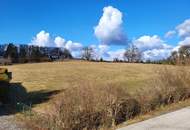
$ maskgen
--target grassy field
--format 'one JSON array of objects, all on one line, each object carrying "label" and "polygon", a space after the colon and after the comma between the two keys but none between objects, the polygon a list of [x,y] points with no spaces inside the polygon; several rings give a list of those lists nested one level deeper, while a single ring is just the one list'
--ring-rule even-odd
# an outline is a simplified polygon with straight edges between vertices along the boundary
[{"label": "grassy field", "polygon": [[[89,122],[91,119],[84,120],[77,117],[84,117],[92,114],[92,117],[100,114],[98,119],[102,119],[109,122],[103,124],[110,124],[109,120],[114,119],[116,124],[125,121],[127,117],[131,118],[137,115],[147,113],[166,105],[187,99],[190,95],[189,82],[190,84],[189,75],[190,77],[189,67],[179,66],[148,64],[110,63],[100,62],[70,61],[66,61],[64,62],[34,63],[32,64],[19,64],[10,66],[6,66],[13,74],[13,78],[11,82],[12,86],[16,85],[26,89],[27,101],[32,101],[33,109],[42,112],[52,113],[58,124],[60,121],[66,123],[70,127],[76,127],[70,119],[76,118],[76,120],[85,121],[78,124],[85,123],[85,126],[96,126],[93,122]],[[110,111],[118,110],[118,114],[105,117],[107,110],[112,110]],[[61,92],[62,89],[64,93],[59,96],[59,92]],[[115,109],[115,106],[121,106],[119,107]],[[58,96],[52,96],[57,94]],[[125,119],[121,121],[120,119]]]},{"label": "grassy field", "polygon": [[115,86],[125,87],[127,91],[131,92],[131,93],[140,88],[146,86],[146,82],[151,78],[155,76],[156,68],[160,65],[131,64],[121,63],[99,63],[95,62],[73,61],[68,61],[66,62],[62,62],[40,63],[26,64],[22,64],[7,66],[8,70],[13,73],[13,78],[11,83],[21,83],[22,85],[27,91],[29,93],[40,91],[46,91],[61,90],[66,88],[84,84],[86,82],[92,83],[95,86],[106,84],[111,84]]},{"label": "grassy field", "polygon": [[82,83],[85,81],[92,82],[97,84],[108,83],[112,83],[120,86],[125,87],[130,90],[135,90],[136,88],[144,86],[145,82],[149,80],[149,79],[155,75],[154,71],[156,71],[155,67],[159,67],[159,65],[132,64],[120,63],[98,63],[92,62],[72,61],[67,62],[58,62],[46,63],[26,64],[22,64],[9,66],[5,66],[9,69],[9,71],[13,72],[13,78],[11,82],[21,82],[24,87],[29,91],[44,90],[57,90],[77,85]]},{"label": "grassy field", "polygon": [[[21,83],[25,89],[29,92],[39,91],[41,90],[45,91],[62,90],[66,88],[81,85],[87,82],[91,83],[95,86],[107,84],[112,84],[113,86],[117,86],[125,88],[130,94],[141,88],[149,87],[148,83],[151,78],[155,78],[157,76],[157,72],[165,65],[144,64],[124,63],[114,63],[96,62],[74,61],[67,61],[63,62],[36,63],[26,64],[20,64],[8,66],[5,67],[9,69],[8,70],[14,74],[11,83]],[[169,69],[173,69],[178,68],[170,65]],[[4,67],[6,66],[1,66]]]},{"label": "grassy field", "polygon": [[60,62],[42,63],[26,64],[22,64],[7,66],[8,70],[13,73],[13,78],[11,82],[14,83],[20,83],[24,86],[28,93],[38,91],[46,91],[61,90],[70,87],[72,87],[83,84],[85,82],[89,82],[96,85],[94,86],[105,84],[112,84],[116,86],[125,87],[128,92],[133,93],[138,89],[144,87],[148,87],[146,85],[151,78],[156,76],[156,72],[162,65],[140,64],[114,63],[99,63],[95,62],[73,61],[68,61],[66,62]]}]

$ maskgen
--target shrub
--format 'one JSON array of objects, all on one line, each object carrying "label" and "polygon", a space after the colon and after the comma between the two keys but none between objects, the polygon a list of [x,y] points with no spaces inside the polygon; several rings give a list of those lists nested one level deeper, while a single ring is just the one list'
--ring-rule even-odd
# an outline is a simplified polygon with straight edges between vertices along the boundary
[{"label": "shrub", "polygon": [[63,129],[80,130],[85,129],[89,130],[96,129],[103,127],[108,128],[112,126],[120,123],[126,121],[126,119],[130,118],[134,116],[140,112],[139,104],[133,99],[131,97],[126,91],[120,87],[110,85],[104,86],[95,86],[91,84],[87,83],[82,86],[75,87],[73,88],[69,88],[55,100],[53,104],[54,106],[53,113],[49,114],[49,118],[45,124],[49,124],[48,129]]},{"label": "shrub", "polygon": [[147,88],[143,90],[141,90],[135,93],[136,94],[136,98],[140,104],[141,106],[141,112],[144,113],[154,110],[156,108],[162,106],[160,105],[165,105],[184,100],[190,97],[190,82],[189,75],[190,77],[190,72],[188,71],[184,68],[183,67],[179,68],[172,69],[172,68],[165,67],[156,72],[157,74],[157,76],[152,79],[148,84]]},{"label": "shrub", "polygon": [[161,101],[162,103],[161,95],[159,91],[147,88],[148,89],[142,89],[136,92],[134,96],[135,96],[135,99],[139,102],[141,110],[142,115],[144,113],[145,113],[149,112],[153,110],[162,104]]},{"label": "shrub", "polygon": [[159,73],[159,75],[157,79],[155,81],[155,86],[157,89],[157,91],[160,91],[162,95],[162,97],[163,103],[167,104],[180,101],[181,100],[183,100],[189,97],[190,95],[190,78],[189,80],[190,72],[188,70],[183,67],[179,68],[173,69],[166,68],[162,69]]}]

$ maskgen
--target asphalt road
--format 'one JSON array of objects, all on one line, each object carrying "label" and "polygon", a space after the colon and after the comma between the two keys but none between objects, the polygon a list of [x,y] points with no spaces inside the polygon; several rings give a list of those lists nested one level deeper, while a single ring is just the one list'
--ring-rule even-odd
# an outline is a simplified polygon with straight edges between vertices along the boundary
[{"label": "asphalt road", "polygon": [[180,110],[176,111],[163,115],[157,117],[144,121],[127,126],[123,128],[117,129],[118,130],[190,130],[190,107],[188,107]]}]

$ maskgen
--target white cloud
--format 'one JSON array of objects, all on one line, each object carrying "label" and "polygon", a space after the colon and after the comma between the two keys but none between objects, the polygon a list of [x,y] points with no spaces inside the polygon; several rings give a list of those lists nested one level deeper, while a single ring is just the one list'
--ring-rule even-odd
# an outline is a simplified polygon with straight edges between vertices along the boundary
[{"label": "white cloud", "polygon": [[66,42],[66,40],[59,36],[57,36],[54,41],[54,42],[57,48],[58,47],[64,47]]},{"label": "white cloud", "polygon": [[[67,41],[63,38],[59,36],[58,36],[54,38],[51,37],[49,33],[48,33],[43,30],[39,32],[36,36],[37,37],[34,37],[30,44],[39,46],[54,47],[61,47],[66,48],[72,51],[76,51],[82,48],[82,44],[77,42],[73,42],[70,40]],[[55,40],[52,40],[53,39]]]},{"label": "white cloud", "polygon": [[100,57],[104,56],[108,56],[107,51],[109,50],[109,46],[107,45],[100,45],[98,46],[99,52]]},{"label": "white cloud", "polygon": [[[156,35],[152,36],[143,36],[133,41],[133,45],[134,44],[142,51],[142,55],[144,60],[150,59],[151,60],[156,60],[160,59],[165,58],[168,56],[171,51],[172,47],[168,45]],[[70,40],[67,41],[63,38],[59,36],[58,36],[54,38],[50,37],[50,34],[42,30],[34,37],[31,44],[41,46],[42,46],[63,47],[69,49],[74,57],[79,57],[83,46],[82,44],[77,42],[73,42]],[[91,45],[91,46],[94,50],[94,54],[95,58],[99,58],[102,57],[107,60],[113,60],[114,58],[123,59],[123,55],[125,51],[125,49],[119,49],[114,51],[110,51],[110,46],[106,44],[101,44],[97,45]],[[183,41],[179,42],[179,45],[185,45],[189,43],[190,38],[187,38]]]},{"label": "white cloud", "polygon": [[178,45],[182,46],[186,45],[190,45],[190,37],[186,37],[183,41],[180,41]]},{"label": "white cloud", "polygon": [[110,47],[107,45],[101,45],[103,44],[95,45],[93,44],[88,47],[91,47],[93,50],[93,57],[96,59],[100,59],[102,56],[102,58],[109,57],[109,54],[107,53]]},{"label": "white cloud", "polygon": [[176,33],[176,31],[172,30],[170,31],[168,31],[165,35],[164,37],[167,38],[172,38]]},{"label": "white cloud", "polygon": [[181,24],[176,27],[177,32],[178,30],[178,35],[182,38],[189,37],[190,35],[190,19],[185,20],[182,24]]},{"label": "white cloud", "polygon": [[143,36],[142,36],[139,38],[133,41],[133,44],[142,51],[150,50],[155,49],[171,48],[170,47],[170,46],[166,44],[165,43],[160,37],[156,35],[152,36],[149,36],[145,35]]},{"label": "white cloud", "polygon": [[36,36],[36,38],[35,36],[31,42],[32,45],[43,46],[51,46],[50,38],[50,34],[48,33],[43,30],[39,32]]},{"label": "white cloud", "polygon": [[[158,60],[163,59],[169,57],[170,54],[173,48],[173,47],[165,43],[159,36],[155,35],[153,36],[143,36],[137,39],[132,42],[134,44],[138,47],[142,54],[142,59],[145,60]],[[115,58],[122,59],[123,61],[123,56],[126,50],[125,49],[111,50],[113,51],[108,50],[110,49],[108,45],[102,45],[100,44],[99,46],[95,46],[95,44],[93,47],[97,54],[98,54],[99,58],[102,57],[107,60],[113,60]]]},{"label": "white cloud", "polygon": [[115,51],[108,51],[109,57],[108,61],[109,60],[113,60],[115,58],[119,58],[117,59],[123,60],[123,57],[126,50],[124,49],[119,49]]},{"label": "white cloud", "polygon": [[172,50],[172,53],[174,51],[178,51],[181,46],[179,45],[175,46]]},{"label": "white cloud", "polygon": [[167,33],[165,34],[169,36],[171,35],[175,35],[176,32],[178,35],[182,40],[178,42],[177,46],[176,46],[171,50],[174,51],[178,51],[178,49],[182,46],[186,45],[190,45],[190,19],[185,20],[183,23],[182,23],[178,25],[175,29],[176,30],[170,31]]},{"label": "white cloud", "polygon": [[65,47],[66,48],[71,51],[77,51],[81,50],[83,46],[82,45],[81,43],[73,42],[70,40],[66,42]]},{"label": "white cloud", "polygon": [[153,50],[148,50],[143,52],[142,55],[143,60],[152,60],[150,61],[165,59],[169,57],[172,51],[172,49],[151,49]]},{"label": "white cloud", "polygon": [[142,59],[145,60],[158,60],[166,58],[169,56],[173,48],[173,47],[165,43],[166,42],[162,40],[159,36],[155,35],[151,36],[145,35],[146,36],[141,36],[141,37],[135,40],[133,40],[133,44],[139,48],[139,49],[142,53]]},{"label": "white cloud", "polygon": [[122,13],[117,9],[111,6],[108,6],[103,8],[103,14],[99,21],[98,25],[94,28],[94,31],[95,35],[101,43],[102,44],[108,44],[123,45],[127,43],[127,39],[125,35],[122,31],[122,22],[123,24],[122,17]]},{"label": "white cloud", "polygon": [[186,37],[184,40],[180,41],[179,42],[177,46],[173,48],[172,52],[173,51],[178,51],[181,46],[190,45],[190,37]]},{"label": "white cloud", "polygon": [[71,51],[72,55],[76,57],[78,57],[83,46],[82,44],[77,42],[73,42],[70,40],[67,41],[63,38],[59,36],[55,37],[56,38],[51,37],[49,33],[44,31],[45,30],[43,30],[39,32],[33,39],[30,44],[33,45],[44,47],[57,47],[66,48]]}]

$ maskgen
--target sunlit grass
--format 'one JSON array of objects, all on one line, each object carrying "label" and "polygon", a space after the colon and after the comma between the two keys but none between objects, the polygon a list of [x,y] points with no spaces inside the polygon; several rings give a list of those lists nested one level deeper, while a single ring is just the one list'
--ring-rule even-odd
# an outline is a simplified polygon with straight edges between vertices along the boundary
[{"label": "sunlit grass", "polygon": [[[129,93],[133,93],[140,88],[144,88],[148,86],[147,84],[150,79],[156,76],[156,73],[162,65],[140,64],[115,63],[90,62],[77,61],[69,61],[65,62],[58,62],[44,63],[22,64],[14,65],[10,66],[6,66],[9,71],[13,73],[13,78],[11,82],[16,83],[20,82],[26,88],[27,92],[39,91],[40,90],[45,90],[49,91],[54,90],[61,90],[70,87],[81,85],[85,82],[90,82],[96,86],[106,84],[110,84],[122,87],[126,89]],[[170,68],[176,68],[171,66]]]},{"label": "sunlit grass", "polygon": [[144,81],[149,79],[150,78],[154,75],[154,67],[158,65],[154,65],[135,64],[113,63],[97,63],[89,62],[75,61],[72,61],[68,62],[62,62],[44,63],[28,64],[24,64],[8,66],[6,67],[10,70],[9,71],[13,72],[13,78],[11,82],[21,82],[25,88],[29,91],[32,91],[42,89],[52,90],[53,89],[62,89],[68,87],[74,86],[85,81],[93,82],[98,84],[107,83],[111,83],[123,86],[131,89],[135,89],[137,86],[141,87],[143,83],[144,85]]}]

